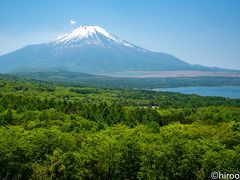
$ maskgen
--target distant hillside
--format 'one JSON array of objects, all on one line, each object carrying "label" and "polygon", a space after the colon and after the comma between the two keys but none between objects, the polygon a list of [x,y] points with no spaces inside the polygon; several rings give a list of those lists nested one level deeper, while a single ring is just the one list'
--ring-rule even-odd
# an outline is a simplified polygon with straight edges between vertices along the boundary
[{"label": "distant hillside", "polygon": [[139,88],[144,89],[148,88],[169,87],[177,87],[200,86],[240,86],[240,78],[234,77],[185,77],[153,78],[131,78],[111,77],[95,75],[92,75],[84,73],[69,72],[63,71],[58,72],[36,72],[34,73],[30,72],[20,73],[15,74],[17,78],[21,77],[27,79],[46,81],[51,82],[69,85],[78,85],[98,87],[119,88]]}]

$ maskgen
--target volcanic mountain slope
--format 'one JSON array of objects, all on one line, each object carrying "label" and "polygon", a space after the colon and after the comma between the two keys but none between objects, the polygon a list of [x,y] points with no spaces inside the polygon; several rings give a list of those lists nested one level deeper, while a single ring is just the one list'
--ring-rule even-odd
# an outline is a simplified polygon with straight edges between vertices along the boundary
[{"label": "volcanic mountain slope", "polygon": [[0,72],[7,72],[40,71],[44,70],[57,71],[61,70],[75,72],[81,72],[93,74],[101,74],[114,72],[141,71],[165,71],[188,70],[215,70],[206,67],[189,64],[171,55],[163,53],[157,53],[144,49],[121,39],[98,26],[81,26],[69,33],[63,35],[50,42],[36,45],[30,45],[0,57]]}]

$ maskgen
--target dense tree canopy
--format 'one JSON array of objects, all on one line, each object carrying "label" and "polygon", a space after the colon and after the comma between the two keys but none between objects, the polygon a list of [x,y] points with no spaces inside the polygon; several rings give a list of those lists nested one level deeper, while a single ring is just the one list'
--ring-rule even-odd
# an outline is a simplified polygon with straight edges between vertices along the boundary
[{"label": "dense tree canopy", "polygon": [[240,100],[229,99],[218,97],[204,97],[193,95],[185,95],[174,93],[155,92],[139,90],[113,89],[73,86],[64,86],[42,82],[27,81],[0,76],[0,179],[167,179],[171,180],[178,179],[211,179],[210,175],[212,171],[217,171],[231,173],[240,173]]}]

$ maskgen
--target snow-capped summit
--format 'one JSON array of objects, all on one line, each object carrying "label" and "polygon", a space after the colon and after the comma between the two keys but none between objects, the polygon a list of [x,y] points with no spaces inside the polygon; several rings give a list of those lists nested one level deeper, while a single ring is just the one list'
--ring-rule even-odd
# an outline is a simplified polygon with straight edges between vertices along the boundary
[{"label": "snow-capped summit", "polygon": [[69,46],[77,46],[92,45],[90,44],[96,45],[100,45],[105,47],[109,47],[113,44],[115,43],[119,45],[130,47],[134,47],[134,45],[123,40],[122,40],[116,36],[108,32],[103,28],[99,26],[89,26],[83,25],[69,33],[67,33],[56,38],[53,42],[53,43],[62,44],[64,47]]},{"label": "snow-capped summit", "polygon": [[85,26],[81,26],[78,28],[69,33],[67,33],[61,36],[57,37],[56,41],[59,42],[70,41],[77,38],[78,39],[87,38],[97,34],[98,33],[99,33],[109,38],[110,38],[114,37],[104,29],[99,26],[87,26],[83,25]]},{"label": "snow-capped summit", "polygon": [[53,40],[54,41],[36,45],[30,45],[0,57],[0,72],[6,72],[32,70],[37,70],[48,69],[46,70],[57,69],[67,71],[84,72],[92,74],[100,74],[109,72],[132,71],[150,71],[173,70],[189,70],[197,68],[173,56],[163,53],[153,52],[142,48],[123,40],[107,31],[103,28],[99,26],[80,26],[80,27]]}]

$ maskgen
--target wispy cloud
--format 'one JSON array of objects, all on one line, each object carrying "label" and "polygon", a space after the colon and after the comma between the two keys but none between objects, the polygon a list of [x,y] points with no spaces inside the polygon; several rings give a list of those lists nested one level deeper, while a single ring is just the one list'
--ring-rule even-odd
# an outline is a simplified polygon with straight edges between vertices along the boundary
[{"label": "wispy cloud", "polygon": [[70,24],[73,25],[77,24],[76,23],[76,21],[72,20],[70,20]]}]

